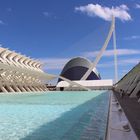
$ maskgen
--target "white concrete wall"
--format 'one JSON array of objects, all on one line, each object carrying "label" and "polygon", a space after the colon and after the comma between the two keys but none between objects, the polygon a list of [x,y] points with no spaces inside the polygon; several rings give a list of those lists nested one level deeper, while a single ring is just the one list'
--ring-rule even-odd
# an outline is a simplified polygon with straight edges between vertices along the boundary
[{"label": "white concrete wall", "polygon": [[123,92],[122,91],[126,94],[131,96],[129,97],[133,97],[135,98],[139,95],[137,95],[140,91],[140,63],[136,65],[133,69],[128,72],[129,73],[125,75],[115,86],[115,90],[119,92]]}]

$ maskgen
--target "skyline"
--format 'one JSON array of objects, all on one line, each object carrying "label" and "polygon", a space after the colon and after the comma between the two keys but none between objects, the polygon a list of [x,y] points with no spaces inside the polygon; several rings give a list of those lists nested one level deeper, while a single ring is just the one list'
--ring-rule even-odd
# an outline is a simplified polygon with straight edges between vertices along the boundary
[{"label": "skyline", "polygon": [[[106,28],[102,35],[100,39],[95,37],[96,35],[96,31],[103,31],[102,27],[109,27],[110,23],[110,18],[113,14],[116,18],[116,31],[117,39],[118,57],[119,79],[140,61],[140,50],[138,45],[140,42],[140,30],[139,26],[140,22],[140,14],[139,16],[140,8],[140,3],[137,1],[139,0],[126,2],[125,0],[121,1],[106,1],[84,0],[76,2],[74,0],[65,2],[67,1],[62,0],[59,2],[55,0],[49,1],[50,0],[32,1],[34,0],[26,1],[21,1],[15,0],[12,2],[9,0],[0,0],[0,42],[3,46],[20,53],[33,58],[40,59],[46,64],[44,69],[48,72],[54,74],[59,74],[61,71],[65,63],[72,57],[77,54],[84,57],[88,58],[93,61],[99,50],[102,46],[108,30],[108,28]],[[112,41],[111,41],[103,57],[99,63],[97,68],[100,73],[102,78],[114,78],[113,53]],[[99,44],[98,48],[93,47],[98,45],[93,41],[99,40]],[[88,45],[85,48],[84,45]],[[81,41],[85,41],[84,43]],[[80,45],[82,46],[80,49]]]}]

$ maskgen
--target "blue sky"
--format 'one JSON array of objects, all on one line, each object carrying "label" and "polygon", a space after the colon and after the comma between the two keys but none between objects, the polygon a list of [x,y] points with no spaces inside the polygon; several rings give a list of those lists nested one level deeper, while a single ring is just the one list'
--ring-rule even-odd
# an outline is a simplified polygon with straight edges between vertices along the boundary
[{"label": "blue sky", "polygon": [[[104,41],[110,24],[110,18],[112,14],[116,16],[116,30],[117,40],[118,56],[119,78],[120,78],[130,70],[134,66],[139,62],[140,58],[140,50],[139,46],[140,42],[140,4],[139,0],[71,0],[6,0],[0,0],[0,42],[3,46],[15,51],[24,54],[33,58],[40,59],[45,63],[45,71],[55,74],[59,74],[62,68],[67,61],[74,56],[83,56],[88,58],[93,61],[94,60],[98,50],[102,47]],[[104,57],[101,60],[97,67],[103,79],[104,78],[114,78],[113,54],[112,50],[113,48],[111,40]],[[95,34],[98,32],[98,35]]]}]

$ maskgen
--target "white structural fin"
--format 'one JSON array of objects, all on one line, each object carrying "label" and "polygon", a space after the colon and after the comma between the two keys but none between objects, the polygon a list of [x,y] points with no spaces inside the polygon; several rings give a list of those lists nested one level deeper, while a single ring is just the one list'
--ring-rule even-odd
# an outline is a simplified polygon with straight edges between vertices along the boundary
[{"label": "white structural fin", "polygon": [[113,33],[115,26],[115,19],[113,15],[112,20],[112,21],[110,29],[107,37],[103,46],[100,51],[95,60],[91,65],[90,67],[86,72],[81,79],[82,80],[86,80],[92,71],[96,66],[100,60],[107,47]]}]

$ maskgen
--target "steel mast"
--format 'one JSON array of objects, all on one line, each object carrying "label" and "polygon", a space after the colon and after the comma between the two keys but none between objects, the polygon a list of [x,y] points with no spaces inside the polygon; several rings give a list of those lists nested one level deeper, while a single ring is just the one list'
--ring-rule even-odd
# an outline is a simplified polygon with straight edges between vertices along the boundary
[{"label": "steel mast", "polygon": [[115,24],[115,21],[114,23],[114,27],[113,36],[113,40],[114,54],[114,68],[115,78],[114,76],[115,80],[114,78],[114,83],[117,83],[118,79],[118,72],[117,59],[117,51],[116,38]]}]

